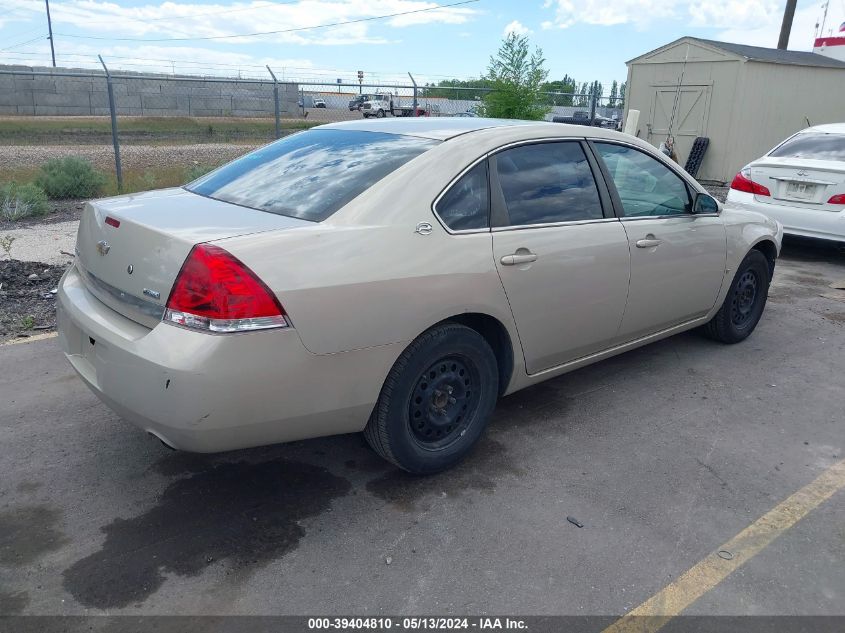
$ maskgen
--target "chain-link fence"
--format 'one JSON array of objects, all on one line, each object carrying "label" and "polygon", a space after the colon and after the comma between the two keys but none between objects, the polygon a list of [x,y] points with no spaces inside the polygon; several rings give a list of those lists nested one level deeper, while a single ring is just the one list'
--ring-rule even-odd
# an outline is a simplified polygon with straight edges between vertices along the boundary
[{"label": "chain-link fence", "polygon": [[[266,80],[111,72],[103,63],[103,72],[0,66],[0,144],[15,148],[0,155],[0,182],[30,178],[33,171],[50,158],[72,155],[85,158],[112,177],[105,193],[142,190],[183,184],[216,166],[283,135],[318,124],[374,116],[484,116],[485,98],[492,90],[481,88],[416,86],[412,84],[295,83],[278,81],[269,67]],[[583,94],[541,93],[539,98],[546,120],[618,128],[622,117],[622,105]]]}]

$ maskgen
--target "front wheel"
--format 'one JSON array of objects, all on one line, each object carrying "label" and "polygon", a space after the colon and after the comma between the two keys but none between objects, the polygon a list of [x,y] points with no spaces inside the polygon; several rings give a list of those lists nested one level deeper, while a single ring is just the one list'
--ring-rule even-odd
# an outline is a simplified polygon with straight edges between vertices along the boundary
[{"label": "front wheel", "polygon": [[379,109],[376,114],[377,118],[383,118],[385,115],[384,111],[380,109]]},{"label": "front wheel", "polygon": [[755,329],[762,315],[767,299],[770,275],[769,265],[765,256],[759,250],[752,250],[746,256],[738,268],[723,304],[718,312],[704,327],[705,334],[712,339],[731,344],[740,342],[749,336]]},{"label": "front wheel", "polygon": [[369,444],[380,456],[412,474],[430,474],[444,470],[456,464],[468,454],[487,426],[498,396],[498,374],[496,357],[487,341],[475,330],[458,324],[447,323],[431,329],[420,336],[403,352],[389,373],[364,433]]}]

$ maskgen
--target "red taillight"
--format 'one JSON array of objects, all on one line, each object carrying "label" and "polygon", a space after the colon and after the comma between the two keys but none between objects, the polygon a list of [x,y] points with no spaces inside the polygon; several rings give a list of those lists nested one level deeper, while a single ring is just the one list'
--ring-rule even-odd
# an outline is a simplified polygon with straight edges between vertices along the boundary
[{"label": "red taillight", "polygon": [[222,248],[207,244],[200,244],[193,247],[182,267],[167,301],[164,320],[190,328],[216,332],[239,332],[289,326],[284,311],[275,295],[248,267]]},{"label": "red taillight", "polygon": [[730,188],[735,190],[763,196],[770,196],[771,194],[768,188],[753,181],[749,178],[750,172],[743,170],[736,175],[731,184]]},{"label": "red taillight", "polygon": [[829,204],[840,204],[845,205],[845,194],[839,194],[832,196],[828,201]]}]

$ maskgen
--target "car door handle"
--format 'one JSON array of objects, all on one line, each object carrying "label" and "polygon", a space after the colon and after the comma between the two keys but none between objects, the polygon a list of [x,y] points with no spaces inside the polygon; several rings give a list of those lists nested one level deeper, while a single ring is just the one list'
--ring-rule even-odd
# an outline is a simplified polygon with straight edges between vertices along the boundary
[{"label": "car door handle", "polygon": [[538,259],[538,255],[530,252],[526,249],[519,249],[516,253],[504,256],[500,260],[502,265],[508,266],[524,264],[533,262]]},{"label": "car door handle", "polygon": [[659,246],[663,241],[655,238],[651,233],[645,237],[647,238],[641,239],[636,241],[636,247],[641,248],[647,248]]}]

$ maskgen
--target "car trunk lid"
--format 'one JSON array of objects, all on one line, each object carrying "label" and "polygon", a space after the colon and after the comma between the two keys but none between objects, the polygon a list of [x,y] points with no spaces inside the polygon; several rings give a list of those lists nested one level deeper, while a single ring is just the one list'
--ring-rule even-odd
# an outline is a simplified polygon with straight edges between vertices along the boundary
[{"label": "car trunk lid", "polygon": [[125,317],[152,328],[160,321],[172,286],[194,244],[254,233],[314,225],[307,221],[248,208],[204,197],[182,189],[167,189],[94,201],[85,205],[77,237],[76,264],[89,290],[104,303]]},{"label": "car trunk lid", "polygon": [[843,211],[843,205],[828,202],[834,195],[845,194],[845,169],[838,163],[830,161],[789,158],[767,157],[751,165],[751,180],[769,189],[771,196],[755,195],[755,199],[760,203],[835,212]]}]

